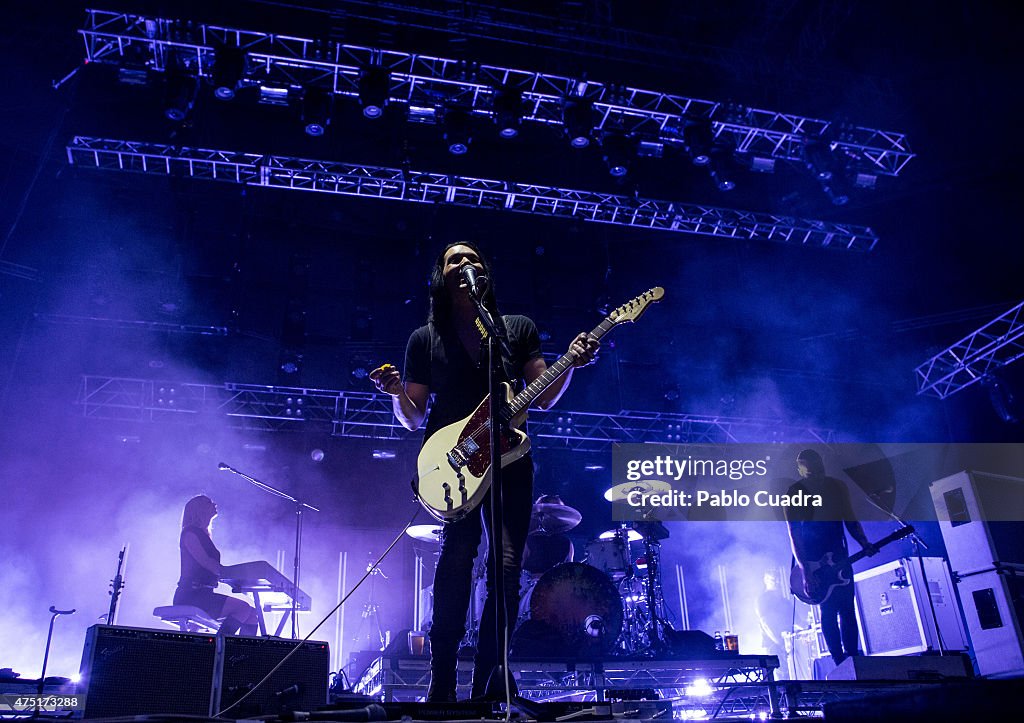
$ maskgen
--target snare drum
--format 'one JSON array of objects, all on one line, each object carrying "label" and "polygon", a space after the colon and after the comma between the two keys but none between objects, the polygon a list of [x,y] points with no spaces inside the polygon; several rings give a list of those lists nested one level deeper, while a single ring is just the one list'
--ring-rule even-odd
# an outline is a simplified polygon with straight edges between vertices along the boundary
[{"label": "snare drum", "polygon": [[594,539],[586,545],[586,563],[605,573],[612,581],[617,582],[633,575],[633,569],[628,542],[625,535],[617,533],[610,539]]}]

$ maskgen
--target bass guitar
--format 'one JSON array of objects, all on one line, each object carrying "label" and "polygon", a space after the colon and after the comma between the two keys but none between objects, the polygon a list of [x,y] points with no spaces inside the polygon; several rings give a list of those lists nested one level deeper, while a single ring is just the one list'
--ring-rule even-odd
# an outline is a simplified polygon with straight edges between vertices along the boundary
[{"label": "bass guitar", "polygon": [[[441,522],[456,520],[475,509],[483,499],[491,484],[490,413],[491,397],[487,395],[470,415],[435,432],[425,443],[418,456],[415,485],[418,499],[428,513]],[[530,449],[529,437],[520,429],[527,419],[527,410],[534,400],[573,365],[576,355],[568,351],[514,397],[509,383],[501,383],[500,418],[503,422],[500,438],[502,468],[524,456]],[[590,334],[598,340],[619,324],[636,321],[649,306],[663,298],[664,288],[655,287],[613,310]]]},{"label": "bass guitar", "polygon": [[[799,566],[794,566],[791,571],[790,582],[790,589],[794,596],[808,605],[819,605],[825,602],[836,588],[850,584],[852,577],[851,573],[853,564],[867,556],[866,551],[861,550],[841,562],[834,561],[831,551],[819,560],[806,563],[803,574]],[[880,549],[886,545],[912,534],[915,529],[908,525],[903,527],[875,543],[875,547]],[[803,592],[805,576],[809,580],[808,593]]]}]

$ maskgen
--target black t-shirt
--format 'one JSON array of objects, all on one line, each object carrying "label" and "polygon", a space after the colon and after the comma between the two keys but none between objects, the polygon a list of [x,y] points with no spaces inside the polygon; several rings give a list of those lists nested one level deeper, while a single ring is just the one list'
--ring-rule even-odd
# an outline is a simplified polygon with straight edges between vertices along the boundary
[{"label": "black t-shirt", "polygon": [[[427,385],[433,398],[424,436],[424,441],[438,430],[469,415],[488,393],[486,342],[481,338],[481,350],[478,359],[471,358],[454,329],[439,333],[434,324],[428,324],[417,329],[409,336],[404,367],[405,381]],[[541,357],[539,333],[533,321],[522,315],[503,316],[506,325],[512,356],[510,363],[511,371],[518,377],[527,361]],[[516,380],[516,390],[522,387],[521,380]]]},{"label": "black t-shirt", "polygon": [[849,492],[843,481],[827,476],[817,481],[801,481],[790,486],[787,493],[793,495],[801,491],[807,494],[820,494],[822,498],[822,508],[806,507],[787,508],[787,519],[795,539],[801,540],[807,562],[820,560],[827,552],[832,552],[836,560],[848,557],[844,523],[854,519]]}]

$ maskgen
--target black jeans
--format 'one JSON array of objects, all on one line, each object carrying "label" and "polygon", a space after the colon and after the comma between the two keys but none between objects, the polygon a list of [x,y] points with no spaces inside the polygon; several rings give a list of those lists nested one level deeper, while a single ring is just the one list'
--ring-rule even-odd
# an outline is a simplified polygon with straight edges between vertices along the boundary
[{"label": "black jeans", "polygon": [[834,588],[830,596],[820,607],[822,633],[833,661],[838,665],[849,656],[859,654],[858,628],[855,613],[854,588],[852,583]]},{"label": "black jeans", "polygon": [[[433,618],[429,634],[431,649],[431,697],[443,699],[453,695],[455,690],[458,647],[466,633],[466,620],[471,593],[473,566],[483,528],[490,534],[490,517],[491,499],[488,493],[477,512],[444,526],[441,538],[441,549],[435,573],[434,587]],[[524,547],[529,528],[532,505],[533,464],[528,456],[502,469],[502,495],[504,511],[502,542],[506,620],[510,637],[518,615],[520,575]],[[496,647],[494,581],[491,572],[493,561],[489,546],[488,558],[487,593],[481,619],[474,670],[472,695],[476,697],[484,694],[489,676],[497,663],[500,647]]]}]

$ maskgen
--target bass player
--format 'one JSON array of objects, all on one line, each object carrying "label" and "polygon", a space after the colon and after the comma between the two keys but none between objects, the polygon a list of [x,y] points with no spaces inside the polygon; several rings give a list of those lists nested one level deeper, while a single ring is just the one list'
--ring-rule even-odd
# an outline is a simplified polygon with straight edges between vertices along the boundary
[{"label": "bass player", "polygon": [[833,566],[841,566],[849,559],[845,531],[849,531],[850,535],[869,556],[877,553],[878,548],[869,541],[860,523],[854,517],[848,489],[842,481],[826,475],[822,458],[816,451],[809,449],[800,452],[797,458],[797,467],[801,480],[789,487],[788,495],[800,493],[821,495],[823,507],[787,508],[787,523],[795,565],[800,574],[793,577],[802,581],[803,590],[792,590],[797,595],[813,596],[817,594],[827,594],[827,598],[820,604],[822,634],[834,663],[838,665],[849,656],[860,655],[852,578],[852,571],[847,572],[850,582],[836,586],[829,591],[817,590],[813,566],[823,560],[829,560]]},{"label": "bass player", "polygon": [[[423,441],[440,429],[472,413],[488,392],[487,347],[469,290],[466,267],[488,280],[482,295],[484,305],[498,318],[491,268],[476,244],[464,241],[448,245],[437,258],[429,280],[430,306],[427,324],[415,330],[408,340],[403,378],[397,368],[387,365],[374,370],[369,376],[379,390],[393,396],[393,412],[402,426],[414,431],[423,424],[431,394],[433,399]],[[441,537],[441,549],[435,573],[433,618],[429,634],[431,649],[431,679],[427,697],[428,702],[455,701],[458,647],[463,638],[471,590],[474,557],[484,528],[490,533],[489,502],[482,503],[480,509],[444,526]],[[504,587],[507,624],[511,626],[517,618],[521,564],[532,510],[533,462],[528,454],[502,469],[504,524],[502,536]],[[548,368],[541,354],[539,334],[534,322],[523,315],[503,316],[512,357],[504,362],[504,377],[517,389],[536,380]],[[495,608],[492,576],[489,572],[474,669],[472,695],[473,699],[497,694],[486,687],[500,656],[494,640]],[[577,368],[594,362],[600,343],[588,333],[580,333],[570,344]],[[574,369],[570,368],[534,402],[543,410],[552,407],[568,386]]]}]

